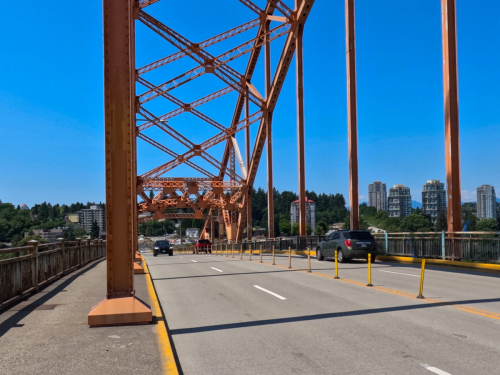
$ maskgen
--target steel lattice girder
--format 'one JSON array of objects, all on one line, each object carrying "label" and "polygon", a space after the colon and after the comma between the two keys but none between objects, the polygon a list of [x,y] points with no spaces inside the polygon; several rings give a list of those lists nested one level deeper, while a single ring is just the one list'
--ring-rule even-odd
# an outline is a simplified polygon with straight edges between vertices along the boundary
[{"label": "steel lattice girder", "polygon": [[[299,0],[296,10],[291,10],[282,0],[268,0],[263,10],[248,0],[239,1],[255,12],[259,17],[199,43],[193,43],[143,10],[160,0],[140,0],[138,4],[137,19],[180,50],[136,70],[136,81],[148,90],[136,98],[137,111],[145,122],[137,125],[137,136],[172,157],[173,159],[139,176],[137,182],[137,192],[144,200],[138,206],[139,213],[154,212],[153,218],[203,218],[213,220],[213,216],[208,216],[203,213],[219,210],[218,217],[226,221],[226,229],[231,231],[231,238],[241,238],[246,224],[247,216],[248,193],[253,184],[266,138],[266,123],[271,117],[294,53],[297,30],[303,27],[314,0]],[[264,98],[250,82],[258,60],[262,46],[284,35],[286,40],[273,80]],[[189,112],[218,129],[220,133],[196,145],[165,122],[185,112]],[[226,87],[190,103],[184,103],[170,93],[174,89],[210,72],[225,83]],[[233,91],[239,93],[231,124],[226,127],[200,112],[196,107],[216,99]],[[144,74],[187,56],[198,63],[197,67],[159,85],[142,78]],[[259,120],[259,129],[252,156],[245,167],[234,135],[238,132],[248,128]],[[256,37],[217,56],[211,55],[205,48],[257,27]],[[141,132],[153,126],[159,128],[188,149],[181,155]],[[179,107],[159,117],[144,108],[145,104],[161,96]],[[162,175],[182,164],[186,164],[201,173],[206,178],[163,178]],[[227,63],[247,54],[249,58],[245,72],[241,73],[230,67]],[[209,154],[207,150],[225,140],[226,145],[221,162]],[[189,160],[195,156],[200,156],[218,170],[215,175]],[[163,210],[173,208],[191,208],[195,213],[162,214]],[[250,101],[259,109],[251,114],[247,109],[245,118],[241,119],[245,101]],[[243,173],[241,178],[235,171],[236,157]],[[277,28],[269,29],[270,21],[281,22]],[[148,198],[147,191],[156,192],[155,198]],[[275,9],[284,16],[273,16]],[[226,174],[231,181],[224,181]],[[231,160],[231,168],[226,167]]]}]

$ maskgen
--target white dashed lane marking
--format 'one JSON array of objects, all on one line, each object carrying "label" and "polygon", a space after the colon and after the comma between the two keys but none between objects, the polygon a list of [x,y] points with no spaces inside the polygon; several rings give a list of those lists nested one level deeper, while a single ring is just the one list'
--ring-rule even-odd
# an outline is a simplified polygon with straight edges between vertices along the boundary
[{"label": "white dashed lane marking", "polygon": [[282,300],[286,300],[286,298],[279,295],[275,293],[261,287],[257,285],[254,285],[254,287],[265,292],[274,296]]},{"label": "white dashed lane marking", "polygon": [[421,366],[434,373],[440,375],[451,375],[451,374],[447,372],[442,370],[435,367],[430,366],[426,364],[421,364]]},{"label": "white dashed lane marking", "polygon": [[219,272],[223,272],[223,271],[214,267],[211,267],[212,269],[218,271]]}]

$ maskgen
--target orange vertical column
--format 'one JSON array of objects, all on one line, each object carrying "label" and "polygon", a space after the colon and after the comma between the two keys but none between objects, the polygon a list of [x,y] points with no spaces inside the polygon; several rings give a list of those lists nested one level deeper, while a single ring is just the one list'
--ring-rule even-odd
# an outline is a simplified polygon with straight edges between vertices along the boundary
[{"label": "orange vertical column", "polygon": [[354,0],[345,0],[345,7],[346,29],[346,52],[347,74],[347,90],[348,112],[348,146],[349,168],[349,191],[350,213],[350,227],[353,231],[359,229],[359,203],[358,180],[358,151],[357,120],[356,74],[355,34],[355,5]]},{"label": "orange vertical column", "polygon": [[457,39],[456,32],[456,7],[455,0],[442,0],[442,29],[443,51],[443,72],[444,94],[445,136],[445,157],[447,188],[447,209],[448,231],[453,231],[457,232],[462,230],[461,207],[461,186],[460,153],[459,116],[458,89]]},{"label": "orange vertical column", "polygon": [[[271,111],[267,111],[266,128],[266,137],[267,145],[266,143],[267,155],[267,181],[268,215],[268,237],[274,238],[274,211],[273,192],[274,188],[273,181],[273,158],[272,135],[272,117],[273,113]],[[269,31],[270,21],[266,21],[265,27],[266,37],[266,42],[264,50],[265,52],[265,88],[266,102],[268,102],[271,88],[271,47],[268,33]]]},{"label": "orange vertical column", "polygon": [[297,136],[298,158],[298,178],[299,212],[299,235],[303,236],[307,235],[306,227],[305,172],[305,142],[304,119],[304,99],[303,76],[303,50],[302,46],[303,34],[303,24],[298,25],[296,40],[296,87],[297,95]]},{"label": "orange vertical column", "polygon": [[107,298],[91,310],[88,316],[89,326],[143,323],[152,321],[152,311],[134,297],[134,246],[137,242],[135,237],[137,222],[136,201],[135,94],[134,27],[134,0],[104,0],[104,82],[105,104],[105,140],[107,247]]}]

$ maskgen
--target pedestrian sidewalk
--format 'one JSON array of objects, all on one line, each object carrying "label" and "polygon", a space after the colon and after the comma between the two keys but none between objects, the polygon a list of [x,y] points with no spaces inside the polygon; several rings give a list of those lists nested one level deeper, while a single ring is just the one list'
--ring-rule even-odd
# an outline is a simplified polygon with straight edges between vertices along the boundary
[{"label": "pedestrian sidewalk", "polygon": [[[163,373],[156,324],[127,326],[88,328],[87,316],[91,309],[106,296],[106,259],[93,262],[60,279],[28,298],[21,301],[0,314],[0,347],[2,351],[0,358],[0,374],[5,375],[42,374],[73,375],[100,374],[146,374],[151,375]],[[149,306],[151,302],[146,283],[146,275],[135,275],[136,296]]]}]

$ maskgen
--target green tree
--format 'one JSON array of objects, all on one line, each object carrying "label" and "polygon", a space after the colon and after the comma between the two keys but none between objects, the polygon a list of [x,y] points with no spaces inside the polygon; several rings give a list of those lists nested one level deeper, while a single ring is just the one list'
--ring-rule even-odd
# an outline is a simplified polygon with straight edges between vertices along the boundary
[{"label": "green tree", "polygon": [[324,221],[320,221],[316,224],[316,228],[321,227],[323,232],[326,233],[328,230],[328,226]]},{"label": "green tree", "polygon": [[493,231],[498,231],[498,223],[496,219],[482,219],[477,223],[476,228],[477,231],[490,231],[495,232]]},{"label": "green tree", "polygon": [[442,231],[446,231],[447,229],[447,215],[445,211],[444,210],[440,210],[438,214],[435,226],[437,231],[441,232]]},{"label": "green tree", "polygon": [[299,235],[299,223],[294,223],[291,228],[291,235],[296,236],[294,235]]},{"label": "green tree", "polygon": [[306,231],[307,235],[311,235],[312,233],[312,228],[308,223],[306,226]]},{"label": "green tree", "polygon": [[401,230],[408,232],[423,232],[432,231],[434,228],[432,222],[425,217],[421,215],[415,214],[411,214],[402,219],[401,224]]},{"label": "green tree", "polygon": [[88,235],[86,231],[82,228],[76,228],[74,231],[75,238],[83,238],[83,237]]},{"label": "green tree", "polygon": [[291,231],[291,226],[290,221],[285,219],[281,219],[279,223],[279,229],[281,234],[286,235],[290,235]]},{"label": "green tree", "polygon": [[91,238],[94,239],[99,238],[99,234],[100,230],[99,226],[96,221],[94,221],[92,222],[91,231]]},{"label": "green tree", "polygon": [[314,234],[320,236],[324,235],[325,233],[324,227],[322,226],[316,225],[315,232]]},{"label": "green tree", "polygon": [[23,238],[18,234],[16,234],[12,237],[11,242],[11,246],[13,247],[17,247],[19,242]]},{"label": "green tree", "polygon": [[[466,223],[469,222],[469,225],[467,229],[469,231],[474,231],[478,230],[476,228],[478,220],[477,216],[474,213],[472,209],[465,209],[462,211],[463,215],[463,223],[462,227],[465,227]],[[465,206],[465,205],[466,204],[462,205]]]},{"label": "green tree", "polygon": [[43,244],[49,242],[38,235],[31,235],[33,236],[28,236],[22,239],[18,242],[17,247],[20,247],[27,246],[29,241],[34,240],[38,241],[39,244]]}]

